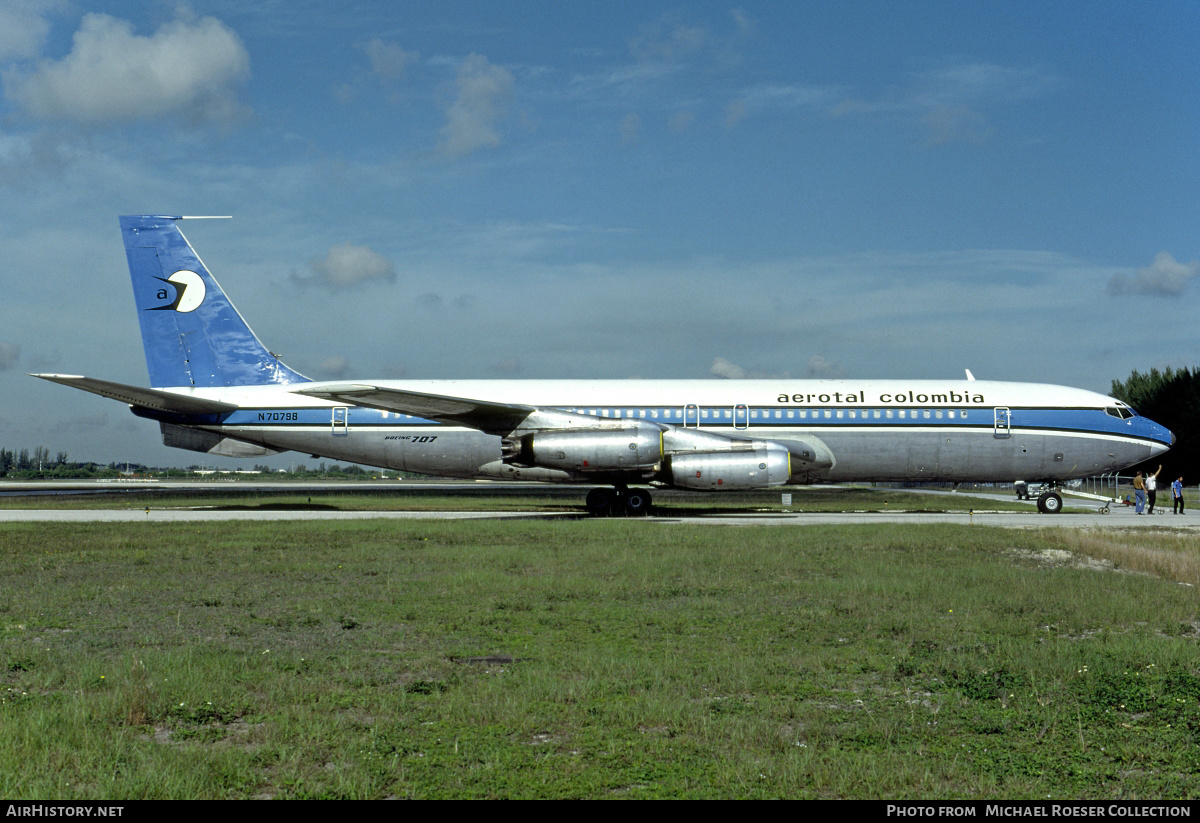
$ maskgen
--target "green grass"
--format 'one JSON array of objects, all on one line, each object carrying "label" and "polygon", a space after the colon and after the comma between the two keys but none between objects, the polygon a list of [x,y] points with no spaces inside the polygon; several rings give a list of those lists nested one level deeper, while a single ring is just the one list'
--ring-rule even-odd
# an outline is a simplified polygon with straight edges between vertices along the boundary
[{"label": "green grass", "polygon": [[[11,798],[752,797],[891,798],[1190,798],[1200,795],[1200,626],[1194,589],[1171,578],[1050,564],[1043,558],[1088,554],[1090,544],[1067,530],[1017,531],[964,526],[698,527],[641,521],[405,522],[367,520],[340,523],[0,525],[0,795]],[[1119,568],[1126,550],[1152,551],[1164,536],[1148,531],[1102,547]],[[1171,554],[1200,555],[1200,541],[1173,536]],[[501,655],[511,663],[471,662]]]}]

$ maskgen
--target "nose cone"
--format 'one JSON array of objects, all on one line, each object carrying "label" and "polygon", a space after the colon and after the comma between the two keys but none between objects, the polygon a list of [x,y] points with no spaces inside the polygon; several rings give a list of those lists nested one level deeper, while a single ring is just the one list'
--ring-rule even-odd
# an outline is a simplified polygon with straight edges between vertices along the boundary
[{"label": "nose cone", "polygon": [[1148,433],[1152,441],[1151,446],[1151,453],[1156,456],[1167,451],[1176,444],[1177,438],[1175,434],[1164,426],[1148,420],[1151,429]]},{"label": "nose cone", "polygon": [[1159,455],[1174,447],[1177,441],[1176,435],[1165,426],[1146,417],[1136,414],[1125,422],[1129,428],[1129,433],[1149,447],[1151,457]]}]

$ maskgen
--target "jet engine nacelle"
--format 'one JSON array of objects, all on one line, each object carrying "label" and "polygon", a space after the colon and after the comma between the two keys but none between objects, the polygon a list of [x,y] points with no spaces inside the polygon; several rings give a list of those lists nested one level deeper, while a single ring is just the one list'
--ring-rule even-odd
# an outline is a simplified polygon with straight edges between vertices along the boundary
[{"label": "jet engine nacelle", "polygon": [[711,490],[735,490],[760,488],[785,484],[791,475],[790,454],[785,447],[772,443],[762,443],[749,450],[709,452],[691,452],[672,454],[669,458],[667,474],[672,484],[681,488]]},{"label": "jet engine nacelle", "polygon": [[661,428],[647,424],[635,423],[625,427],[540,432],[524,435],[519,439],[520,449],[511,461],[522,465],[546,467],[569,471],[596,472],[637,470],[653,468],[662,461]]}]

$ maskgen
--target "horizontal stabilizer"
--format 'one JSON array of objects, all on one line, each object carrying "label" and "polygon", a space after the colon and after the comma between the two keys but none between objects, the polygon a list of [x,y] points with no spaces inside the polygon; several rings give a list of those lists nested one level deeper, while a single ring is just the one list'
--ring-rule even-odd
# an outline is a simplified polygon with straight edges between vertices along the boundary
[{"label": "horizontal stabilizer", "polygon": [[292,390],[296,393],[343,403],[405,414],[442,423],[472,428],[493,434],[507,434],[517,428],[523,420],[536,410],[533,406],[499,403],[395,389],[367,384],[341,383],[310,383]]},{"label": "horizontal stabilizer", "polygon": [[42,374],[32,374],[32,376],[79,389],[135,406],[155,411],[185,415],[206,414],[233,411],[237,409],[236,405],[159,390],[140,387],[76,375]]}]

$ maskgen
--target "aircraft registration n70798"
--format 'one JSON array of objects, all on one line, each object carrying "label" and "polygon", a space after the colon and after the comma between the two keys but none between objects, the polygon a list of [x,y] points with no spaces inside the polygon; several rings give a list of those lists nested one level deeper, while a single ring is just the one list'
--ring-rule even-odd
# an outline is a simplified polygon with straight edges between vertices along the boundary
[{"label": "aircraft registration n70798", "polygon": [[[286,366],[261,343],[181,233],[178,216],[139,215],[120,218],[152,389],[73,375],[34,375],[127,403],[136,415],[158,421],[165,445],[220,455],[251,458],[291,450],[338,460],[445,477],[593,484],[586,503],[594,514],[647,512],[651,489],[741,490],[829,481],[1043,481],[1053,487],[1062,481],[1119,470],[1162,453],[1175,442],[1172,433],[1111,396],[1055,385],[967,380],[541,380],[313,381]],[[1038,499],[1041,511],[1058,512],[1062,497],[1050,490]]]}]

